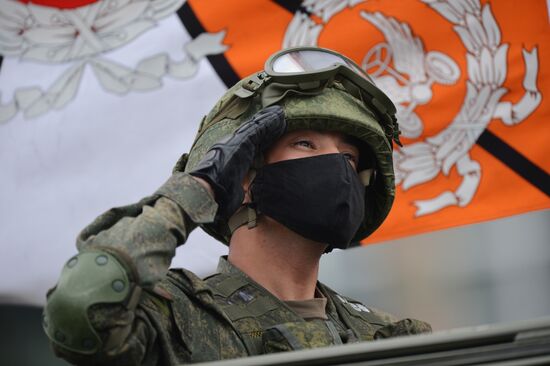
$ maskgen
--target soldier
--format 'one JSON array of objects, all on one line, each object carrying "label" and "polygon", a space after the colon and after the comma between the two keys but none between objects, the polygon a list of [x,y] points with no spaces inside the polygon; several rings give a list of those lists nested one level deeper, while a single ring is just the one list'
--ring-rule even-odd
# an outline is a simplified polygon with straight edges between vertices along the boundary
[{"label": "soldier", "polygon": [[[349,59],[331,50],[307,47],[283,50],[270,57],[263,71],[246,78],[229,90],[203,120],[191,151],[180,158],[167,182],[156,192],[136,204],[109,210],[82,231],[77,240],[79,254],[68,260],[56,287],[49,292],[44,314],[44,328],[59,356],[78,364],[151,365],[189,363],[356,342],[431,331],[426,323],[410,319],[400,320],[341,295],[317,281],[320,256],[334,248],[345,248],[371,234],[387,216],[394,198],[394,177],[392,163],[392,140],[399,142],[394,105],[360,68]],[[167,271],[177,246],[183,244],[197,224],[218,240],[229,245],[229,257],[220,259],[218,273],[203,279],[184,269]]]}]

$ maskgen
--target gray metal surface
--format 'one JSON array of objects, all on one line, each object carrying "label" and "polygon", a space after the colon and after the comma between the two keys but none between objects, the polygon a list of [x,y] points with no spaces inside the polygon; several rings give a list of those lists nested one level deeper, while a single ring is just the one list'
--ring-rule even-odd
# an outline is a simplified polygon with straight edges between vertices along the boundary
[{"label": "gray metal surface", "polygon": [[421,335],[316,349],[275,354],[200,364],[206,366],[268,366],[283,365],[287,366],[310,365],[362,365],[366,366],[393,365],[436,365],[441,366],[464,365],[490,365],[496,362],[507,362],[511,365],[523,365],[544,364],[550,356],[550,317],[507,324],[481,326],[437,332],[429,335]]}]

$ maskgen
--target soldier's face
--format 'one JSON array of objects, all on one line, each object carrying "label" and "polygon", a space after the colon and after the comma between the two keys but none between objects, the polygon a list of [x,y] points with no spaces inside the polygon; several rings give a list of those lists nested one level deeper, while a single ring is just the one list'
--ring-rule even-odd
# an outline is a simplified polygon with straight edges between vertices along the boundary
[{"label": "soldier's face", "polygon": [[338,132],[310,130],[297,130],[285,134],[270,147],[265,153],[265,163],[269,164],[285,160],[310,157],[326,154],[340,153],[346,157],[355,170],[359,163],[359,149],[347,135]]},{"label": "soldier's face", "polygon": [[[353,139],[343,133],[328,131],[306,130],[296,130],[285,134],[268,149],[264,152],[265,164],[275,163],[280,161],[294,159],[310,157],[326,154],[340,153],[346,157],[354,169],[357,170],[360,156],[359,149]],[[251,201],[248,190],[251,180],[252,175],[248,175],[244,178],[243,185],[243,189],[245,193],[245,197],[243,203],[247,203]]]}]

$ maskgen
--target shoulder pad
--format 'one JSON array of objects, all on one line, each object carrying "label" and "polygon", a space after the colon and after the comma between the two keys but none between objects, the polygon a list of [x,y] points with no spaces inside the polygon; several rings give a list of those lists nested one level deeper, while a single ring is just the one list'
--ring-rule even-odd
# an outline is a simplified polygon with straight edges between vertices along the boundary
[{"label": "shoulder pad", "polygon": [[100,303],[123,303],[131,294],[136,294],[136,291],[131,291],[131,284],[126,270],[116,258],[108,253],[100,251],[84,251],[73,257],[66,262],[56,287],[49,293],[43,316],[43,327],[49,338],[57,345],[70,351],[83,354],[93,354],[103,347],[101,339],[92,326],[88,317],[88,310],[92,305]]}]

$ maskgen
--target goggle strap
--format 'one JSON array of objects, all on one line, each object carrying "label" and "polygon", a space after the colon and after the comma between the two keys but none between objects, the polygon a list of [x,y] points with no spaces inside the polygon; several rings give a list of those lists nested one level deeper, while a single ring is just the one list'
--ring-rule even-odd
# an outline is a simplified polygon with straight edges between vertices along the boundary
[{"label": "goggle strap", "polygon": [[262,72],[252,76],[242,83],[240,87],[236,90],[234,94],[244,99],[248,98],[256,94],[257,91],[261,88],[264,83],[266,79],[266,73]]},{"label": "goggle strap", "polygon": [[365,105],[365,101],[363,97],[363,94],[358,86],[351,81],[349,80],[345,77],[342,77],[338,79],[338,80],[344,88],[346,91],[359,100]]},{"label": "goggle strap", "polygon": [[[393,141],[399,146],[403,146],[399,138],[400,131],[395,116],[389,114],[385,105],[374,97],[370,98],[366,95],[361,90],[353,81],[349,80],[345,77],[337,78],[337,82],[341,84],[346,91],[358,99],[364,104],[371,107],[382,121],[380,123],[389,141]],[[241,84],[234,94],[241,99],[246,99],[251,97],[257,93],[263,86],[265,82],[269,80],[269,76],[263,71],[252,76],[247,80]],[[336,79],[334,75],[324,82],[324,86],[321,86],[322,82],[318,80],[310,84],[301,82],[297,84],[299,90],[305,91],[305,94],[309,94],[306,90],[319,90],[323,89],[328,85],[333,85]],[[285,93],[278,98],[284,98]]]}]

